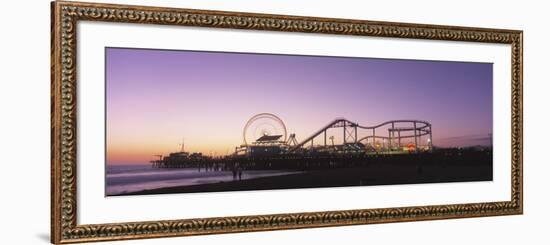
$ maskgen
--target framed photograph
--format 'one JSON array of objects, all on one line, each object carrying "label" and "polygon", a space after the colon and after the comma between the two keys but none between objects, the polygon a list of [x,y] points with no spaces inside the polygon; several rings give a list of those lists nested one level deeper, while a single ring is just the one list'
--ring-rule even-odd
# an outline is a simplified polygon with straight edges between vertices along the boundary
[{"label": "framed photograph", "polygon": [[52,3],[52,80],[51,243],[68,243],[350,225],[519,214],[523,212],[522,177],[522,31],[495,29],[199,10],[57,1]]}]

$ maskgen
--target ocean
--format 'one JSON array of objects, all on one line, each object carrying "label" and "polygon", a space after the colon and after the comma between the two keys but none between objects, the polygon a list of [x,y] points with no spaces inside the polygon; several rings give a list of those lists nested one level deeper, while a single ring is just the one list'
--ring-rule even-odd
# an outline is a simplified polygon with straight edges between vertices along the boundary
[{"label": "ocean", "polygon": [[[139,191],[168,187],[197,185],[204,184],[234,181],[232,171],[211,171],[205,172],[203,168],[199,173],[198,169],[165,169],[153,168],[149,165],[119,165],[115,166],[108,166],[106,173],[106,196],[117,195]],[[242,172],[242,179],[249,179],[272,176],[277,176],[298,173],[297,171],[261,170],[248,170]]]}]

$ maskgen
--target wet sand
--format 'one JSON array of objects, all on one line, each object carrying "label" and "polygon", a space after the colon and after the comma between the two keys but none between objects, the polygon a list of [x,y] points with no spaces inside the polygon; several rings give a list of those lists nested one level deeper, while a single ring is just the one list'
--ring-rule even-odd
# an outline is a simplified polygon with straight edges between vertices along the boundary
[{"label": "wet sand", "polygon": [[421,164],[399,163],[375,163],[362,167],[355,167],[313,170],[297,174],[259,178],[253,179],[187,186],[170,187],[120,194],[123,195],[136,195],[182,193],[210,192],[256,190],[283,189],[329,187],[360,186],[429,183],[454,182],[481,181],[492,181],[492,162],[484,162],[461,164],[456,163],[438,164],[433,163]]}]

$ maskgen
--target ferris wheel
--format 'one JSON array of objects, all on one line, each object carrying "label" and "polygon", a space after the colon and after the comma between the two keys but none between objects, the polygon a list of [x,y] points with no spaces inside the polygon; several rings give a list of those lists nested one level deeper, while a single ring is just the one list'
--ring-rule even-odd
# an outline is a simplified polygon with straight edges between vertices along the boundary
[{"label": "ferris wheel", "polygon": [[247,145],[252,142],[254,142],[261,137],[266,136],[280,136],[282,137],[281,141],[287,141],[287,131],[286,127],[281,119],[275,115],[270,113],[261,113],[256,115],[255,115],[247,121],[243,131],[243,141],[245,145]]}]

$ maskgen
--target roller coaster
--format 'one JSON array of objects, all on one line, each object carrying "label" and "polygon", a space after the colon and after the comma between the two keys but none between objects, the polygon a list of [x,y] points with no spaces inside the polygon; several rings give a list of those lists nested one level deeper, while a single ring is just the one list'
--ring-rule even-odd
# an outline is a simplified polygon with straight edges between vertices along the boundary
[{"label": "roller coaster", "polygon": [[299,143],[294,133],[287,136],[287,129],[282,119],[272,113],[260,113],[248,120],[243,130],[243,144],[235,149],[234,155],[261,156],[287,154],[301,154],[326,153],[330,154],[355,153],[366,153],[387,154],[431,152],[433,148],[432,135],[432,126],[429,122],[420,120],[391,120],[372,126],[364,126],[343,118],[337,118],[315,132]]},{"label": "roller coaster", "polygon": [[254,116],[247,121],[243,130],[243,144],[235,148],[235,153],[219,158],[205,156],[200,153],[191,153],[185,152],[183,142],[181,151],[172,153],[167,156],[154,155],[160,159],[151,161],[153,168],[195,168],[209,170],[222,170],[233,169],[238,166],[250,169],[271,169],[276,168],[299,169],[318,168],[330,166],[346,166],[350,164],[360,165],[371,160],[371,155],[383,154],[390,158],[395,157],[389,155],[412,154],[424,152],[432,152],[433,148],[431,124],[425,121],[415,120],[394,120],[371,126],[364,126],[343,118],[337,118],[299,142],[294,133],[288,134],[287,128],[282,119],[272,113],[261,113]]}]

